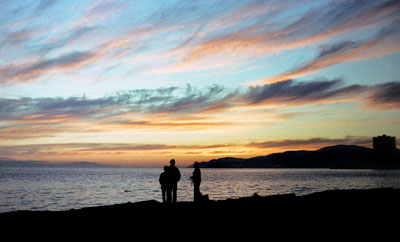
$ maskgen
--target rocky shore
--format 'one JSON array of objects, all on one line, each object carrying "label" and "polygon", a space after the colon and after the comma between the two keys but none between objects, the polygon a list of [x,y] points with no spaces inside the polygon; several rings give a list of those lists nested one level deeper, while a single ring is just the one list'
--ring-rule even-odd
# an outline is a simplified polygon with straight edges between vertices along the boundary
[{"label": "rocky shore", "polygon": [[79,234],[87,239],[106,236],[127,238],[142,233],[152,236],[156,236],[173,231],[189,231],[202,234],[209,233],[231,236],[235,234],[267,234],[280,237],[324,234],[331,236],[349,233],[355,236],[377,237],[392,236],[397,229],[400,212],[400,189],[384,188],[364,190],[336,190],[320,192],[302,196],[287,194],[261,197],[256,194],[251,197],[215,201],[211,200],[198,203],[188,202],[179,202],[175,204],[163,204],[153,200],[147,201],[86,208],[64,211],[17,211],[0,214],[1,227],[3,231],[3,237],[14,238],[27,235],[23,231],[33,231],[33,235],[40,235],[61,234],[72,237]]}]

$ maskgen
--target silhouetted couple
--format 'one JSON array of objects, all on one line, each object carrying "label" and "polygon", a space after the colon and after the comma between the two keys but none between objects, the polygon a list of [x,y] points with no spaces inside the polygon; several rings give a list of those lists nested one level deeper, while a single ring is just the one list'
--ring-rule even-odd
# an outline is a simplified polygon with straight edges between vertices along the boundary
[{"label": "silhouetted couple", "polygon": [[175,166],[175,161],[173,158],[170,162],[170,166],[164,166],[164,172],[160,174],[159,181],[161,185],[162,193],[162,199],[163,203],[168,202],[170,203],[171,201],[175,203],[177,199],[177,184],[180,180],[181,176],[179,169]]}]

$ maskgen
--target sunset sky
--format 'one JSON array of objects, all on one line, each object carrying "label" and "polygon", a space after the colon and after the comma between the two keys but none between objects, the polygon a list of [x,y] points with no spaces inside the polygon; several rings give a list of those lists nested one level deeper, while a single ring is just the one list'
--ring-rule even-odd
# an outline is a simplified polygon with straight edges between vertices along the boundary
[{"label": "sunset sky", "polygon": [[337,144],[351,144],[372,147],[372,136],[385,134],[400,137],[400,1],[339,0],[253,1],[117,1],[53,0],[31,1],[0,0],[0,159],[63,161],[86,161],[135,166],[159,166],[167,164],[174,157],[180,166],[221,157],[251,157],[289,150],[314,149]]}]

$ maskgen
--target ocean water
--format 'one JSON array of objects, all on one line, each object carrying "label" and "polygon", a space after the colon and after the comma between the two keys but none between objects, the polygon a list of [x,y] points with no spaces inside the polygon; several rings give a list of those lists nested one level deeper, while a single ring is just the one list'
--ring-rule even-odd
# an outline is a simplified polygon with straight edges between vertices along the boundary
[{"label": "ocean water", "polygon": [[[148,200],[154,200],[161,201],[161,190],[157,180],[163,168],[45,168],[0,168],[0,212],[4,212],[20,210],[65,210],[93,206],[107,205]],[[303,195],[320,191],[336,189],[363,189],[387,187],[400,188],[400,170],[341,170],[319,169],[202,169],[202,179],[201,190],[203,194],[208,194],[210,199],[219,200],[247,196],[251,196],[255,193],[263,196],[268,195],[292,193]],[[189,178],[194,170],[187,168],[180,168],[182,178],[178,185],[178,201],[191,201],[193,197],[193,187]]]}]

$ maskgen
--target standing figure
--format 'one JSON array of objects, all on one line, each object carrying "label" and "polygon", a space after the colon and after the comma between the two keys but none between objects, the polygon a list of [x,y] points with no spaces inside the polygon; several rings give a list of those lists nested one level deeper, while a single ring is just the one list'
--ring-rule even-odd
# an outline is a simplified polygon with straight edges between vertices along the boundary
[{"label": "standing figure", "polygon": [[[164,166],[164,172],[161,173],[159,178],[159,182],[161,186],[162,196],[162,201],[164,204],[167,200],[166,199],[168,184],[169,181],[168,176],[168,166]],[[170,202],[169,200],[168,202]]]},{"label": "standing figure", "polygon": [[175,203],[177,200],[177,184],[179,181],[181,177],[180,171],[179,170],[175,165],[175,160],[171,158],[170,165],[168,168],[168,176],[170,180],[170,184],[167,189],[168,191],[167,196],[167,200],[171,198],[171,192],[173,196],[173,202]]},{"label": "standing figure", "polygon": [[201,200],[202,195],[200,191],[201,176],[201,172],[199,167],[199,163],[197,162],[195,162],[194,165],[195,170],[194,168],[193,174],[191,178],[194,186],[194,202],[197,202]]}]

